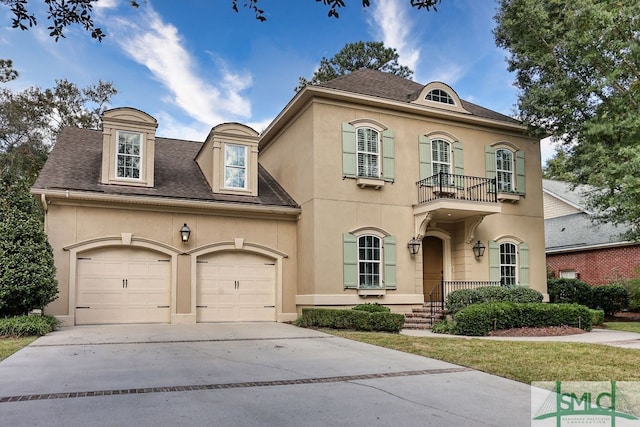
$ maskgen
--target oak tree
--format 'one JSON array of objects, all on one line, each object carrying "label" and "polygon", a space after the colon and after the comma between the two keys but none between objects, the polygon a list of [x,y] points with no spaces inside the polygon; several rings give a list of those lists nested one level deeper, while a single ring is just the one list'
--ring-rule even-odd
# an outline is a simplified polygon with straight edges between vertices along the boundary
[{"label": "oak tree", "polygon": [[593,186],[596,190],[590,193],[587,199],[588,207],[596,213],[596,219],[629,226],[629,237],[640,239],[640,113],[640,3],[614,0],[500,0],[496,18],[495,38],[498,46],[508,50],[508,70],[515,72],[517,86],[520,90],[518,104],[521,119],[542,135],[553,135],[563,142],[567,158],[563,165],[574,182]]}]

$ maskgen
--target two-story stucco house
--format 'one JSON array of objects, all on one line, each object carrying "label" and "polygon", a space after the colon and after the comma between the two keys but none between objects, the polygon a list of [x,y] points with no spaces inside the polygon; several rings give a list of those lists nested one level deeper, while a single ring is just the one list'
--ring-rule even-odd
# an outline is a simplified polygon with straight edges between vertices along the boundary
[{"label": "two-story stucco house", "polygon": [[460,99],[452,88],[442,83],[421,84],[379,71],[361,70],[324,84],[307,87],[298,93],[261,135],[241,123],[216,125],[202,143],[156,137],[156,120],[142,111],[121,107],[104,113],[102,131],[65,129],[31,192],[41,199],[46,212],[46,230],[54,250],[61,296],[46,309],[69,324],[132,322],[293,321],[304,306],[347,307],[364,302],[378,302],[405,313],[453,288],[492,283],[530,287],[546,293],[540,147],[518,121]]}]

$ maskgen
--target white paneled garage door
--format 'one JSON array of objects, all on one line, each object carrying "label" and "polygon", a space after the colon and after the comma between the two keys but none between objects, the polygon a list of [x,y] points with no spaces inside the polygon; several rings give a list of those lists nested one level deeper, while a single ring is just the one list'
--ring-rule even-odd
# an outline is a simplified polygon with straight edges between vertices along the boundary
[{"label": "white paneled garage door", "polygon": [[254,254],[239,252],[222,252],[199,257],[197,263],[197,292],[196,305],[198,322],[243,321],[276,321],[275,301],[276,279],[276,267],[274,261]]},{"label": "white paneled garage door", "polygon": [[77,271],[75,324],[143,323],[166,323],[170,321],[170,280],[171,262],[168,256],[155,252],[133,248],[107,248],[84,253],[77,258]]}]

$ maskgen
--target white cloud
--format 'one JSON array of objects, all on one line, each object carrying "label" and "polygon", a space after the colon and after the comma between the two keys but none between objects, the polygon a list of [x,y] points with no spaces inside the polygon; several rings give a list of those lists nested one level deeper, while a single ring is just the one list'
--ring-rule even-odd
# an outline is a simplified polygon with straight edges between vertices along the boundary
[{"label": "white cloud", "polygon": [[413,24],[408,16],[406,2],[401,2],[397,0],[380,0],[374,3],[373,10],[373,22],[369,23],[374,30],[376,37],[381,37],[386,47],[395,48],[399,55],[401,64],[409,67],[410,69],[415,70],[420,57],[420,49],[415,46],[416,37],[411,37],[413,31]]},{"label": "white cloud", "polygon": [[176,27],[169,23],[165,23],[147,2],[143,12],[145,16],[135,22],[121,18],[110,22],[116,27],[109,31],[120,36],[115,40],[130,58],[148,68],[156,79],[167,88],[171,95],[171,101],[194,119],[207,124],[229,121],[237,117],[245,118],[251,116],[251,102],[240,93],[252,84],[251,76],[230,72],[223,63],[217,64],[221,74],[216,85],[198,76],[195,62],[192,56],[183,45],[183,40]]},{"label": "white cloud", "polygon": [[93,7],[97,9],[112,9],[116,8],[119,4],[119,0],[99,0],[93,4]]}]

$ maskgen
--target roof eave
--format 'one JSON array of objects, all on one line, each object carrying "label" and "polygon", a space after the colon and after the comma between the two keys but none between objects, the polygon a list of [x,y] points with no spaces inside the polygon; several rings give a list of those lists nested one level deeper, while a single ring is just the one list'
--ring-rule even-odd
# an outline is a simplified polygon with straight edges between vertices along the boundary
[{"label": "roof eave", "polygon": [[151,196],[108,194],[75,190],[53,189],[31,188],[31,194],[40,196],[44,209],[55,199],[81,202],[116,203],[145,206],[156,206],[168,208],[190,209],[195,210],[217,212],[242,212],[252,214],[283,216],[296,220],[301,212],[300,207],[249,204],[215,201],[196,200]]},{"label": "roof eave", "polygon": [[470,114],[429,107],[419,104],[396,101],[368,95],[363,95],[347,91],[311,85],[309,85],[299,91],[271,123],[260,136],[260,150],[269,145],[271,141],[295,114],[314,97],[321,97],[353,103],[365,104],[425,116],[493,127],[494,128],[522,133],[526,131],[527,127],[520,123],[512,123],[475,116]]}]

